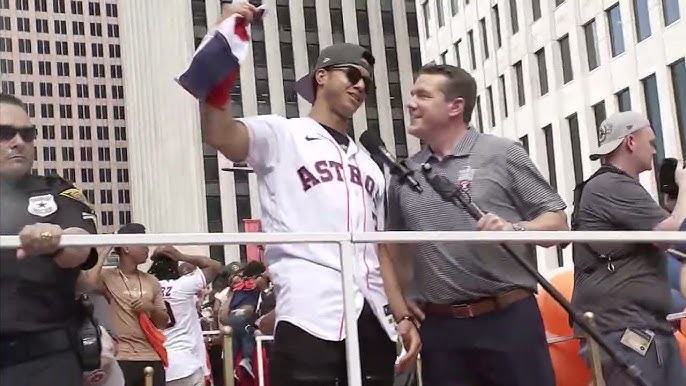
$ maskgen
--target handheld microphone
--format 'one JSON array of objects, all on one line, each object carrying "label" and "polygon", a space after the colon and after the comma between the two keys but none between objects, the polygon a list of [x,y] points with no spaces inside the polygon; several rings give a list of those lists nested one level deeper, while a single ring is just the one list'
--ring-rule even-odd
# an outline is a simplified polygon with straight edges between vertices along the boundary
[{"label": "handheld microphone", "polygon": [[434,190],[440,195],[443,200],[453,203],[457,200],[461,203],[467,212],[477,221],[486,214],[475,204],[454,184],[446,177],[433,172],[431,165],[424,163],[422,167],[427,181]]},{"label": "handheld microphone", "polygon": [[409,170],[405,164],[397,161],[393,155],[388,151],[380,137],[373,132],[368,130],[360,135],[360,142],[370,153],[372,157],[380,160],[389,167],[391,174],[398,176],[401,183],[409,185],[411,189],[418,193],[420,193],[424,190],[412,175],[413,171]]}]

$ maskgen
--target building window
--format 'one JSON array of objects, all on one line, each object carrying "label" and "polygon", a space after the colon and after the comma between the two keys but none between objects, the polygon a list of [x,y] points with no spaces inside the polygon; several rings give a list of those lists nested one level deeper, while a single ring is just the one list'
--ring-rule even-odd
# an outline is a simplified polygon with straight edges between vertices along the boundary
[{"label": "building window", "polygon": [[436,0],[437,19],[439,28],[444,26],[445,22],[443,10],[443,0]]},{"label": "building window", "polygon": [[579,131],[578,121],[577,114],[575,113],[566,118],[568,124],[572,149],[573,167],[575,182],[577,184],[583,181],[583,169],[581,157],[581,153]]},{"label": "building window", "polygon": [[488,101],[489,115],[489,123],[490,127],[496,126],[495,125],[495,110],[493,94],[492,87],[490,86],[486,88]]},{"label": "building window", "polygon": [[[90,183],[94,182],[94,175],[92,167],[87,169],[81,169],[81,181],[85,183]],[[93,197],[90,197],[88,201],[93,202]]]},{"label": "building window", "polygon": [[[601,101],[592,106],[594,117],[594,122],[596,131],[596,133],[602,122],[606,119],[606,113],[605,102]],[[598,145],[599,147],[600,143],[598,140]],[[598,139],[600,137],[599,133],[598,135]]]},{"label": "building window", "polygon": [[676,109],[678,131],[680,139],[683,158],[686,159],[686,66],[685,61],[683,58],[669,65],[671,74],[674,93],[674,102]]},{"label": "building window", "polygon": [[558,41],[560,48],[560,52],[562,63],[562,70],[563,80],[564,84],[571,82],[574,78],[573,69],[571,59],[571,55],[568,35],[566,35],[561,38]]},{"label": "building window", "polygon": [[472,70],[476,70],[476,57],[474,44],[474,40],[473,31],[471,30],[469,31],[468,32],[468,37],[469,49],[471,65]]},{"label": "building window", "polygon": [[477,122],[477,126],[480,132],[483,132],[484,130],[482,113],[481,102],[480,96],[477,96],[476,102],[477,118],[476,116]]},{"label": "building window", "polygon": [[533,20],[535,21],[541,18],[541,11],[540,0],[532,0],[532,8]]},{"label": "building window", "polygon": [[457,14],[459,11],[459,0],[450,0],[451,9],[451,13],[453,16]]},{"label": "building window", "polygon": [[663,12],[664,19],[665,25],[669,25],[680,19],[679,0],[662,0]]},{"label": "building window", "polygon": [[514,64],[514,66],[517,88],[518,99],[518,103],[520,107],[525,105],[526,101],[524,85],[523,70],[521,61]]},{"label": "building window", "polygon": [[501,33],[500,22],[499,9],[497,4],[492,7],[492,19],[494,26],[495,34],[496,48],[498,48],[502,46],[502,37]]},{"label": "building window", "polygon": [[522,146],[527,153],[528,154],[530,153],[529,144],[528,135],[524,135],[519,140]]},{"label": "building window", "polygon": [[506,84],[504,75],[500,75],[499,78],[499,89],[501,97],[500,103],[501,101],[502,110],[501,110],[503,118],[505,118],[509,115],[508,110],[508,103]]},{"label": "building window", "polygon": [[51,146],[47,146],[43,148],[43,160],[46,161],[56,161],[57,159],[56,152],[56,148]]},{"label": "building window", "polygon": [[429,23],[430,19],[430,6],[429,1],[425,1],[422,5],[422,9],[425,33],[425,37],[429,38],[430,34],[430,27]]},{"label": "building window", "polygon": [[460,50],[461,40],[459,40],[455,42],[453,46],[455,55],[456,65],[456,66],[461,68]]},{"label": "building window", "polygon": [[487,33],[485,18],[482,18],[479,22],[479,26],[480,32],[482,39],[482,46],[483,50],[484,60],[489,58],[489,51]]},{"label": "building window", "polygon": [[655,134],[655,146],[657,151],[656,158],[656,165],[664,159],[664,152],[663,133],[661,119],[660,103],[655,73],[641,80],[643,86],[644,92],[647,115]]},{"label": "building window", "polygon": [[599,66],[599,59],[598,52],[596,44],[597,39],[595,18],[583,26],[584,30],[586,47],[589,71],[593,70]]},{"label": "building window", "polygon": [[651,36],[650,17],[648,7],[648,0],[634,0],[634,15],[635,19],[636,27],[637,38],[638,42],[642,41]]},{"label": "building window", "polygon": [[609,28],[612,52],[612,56],[615,57],[624,52],[625,51],[623,33],[621,14],[620,12],[619,3],[617,3],[606,11],[607,15]]},{"label": "building window", "polygon": [[42,128],[42,138],[48,140],[54,140],[55,138],[55,129],[54,125],[43,125]]},{"label": "building window", "polygon": [[510,0],[510,14],[511,18],[512,34],[516,34],[519,30],[518,18],[517,7],[517,0]]},{"label": "building window", "polygon": [[547,94],[549,90],[548,81],[546,59],[545,54],[545,50],[546,49],[542,48],[535,53],[537,62],[539,83],[539,87],[540,95],[542,96]]},{"label": "building window", "polygon": [[62,160],[65,161],[74,161],[74,148],[72,147],[62,147]]},{"label": "building window", "polygon": [[552,130],[552,125],[548,125],[542,128],[544,134],[546,149],[546,153],[548,168],[549,182],[552,187],[557,190],[556,170],[554,148],[554,142]]},{"label": "building window", "polygon": [[618,110],[619,112],[630,111],[631,109],[631,101],[630,92],[629,88],[624,88],[626,89],[621,90],[615,94],[617,99]]}]

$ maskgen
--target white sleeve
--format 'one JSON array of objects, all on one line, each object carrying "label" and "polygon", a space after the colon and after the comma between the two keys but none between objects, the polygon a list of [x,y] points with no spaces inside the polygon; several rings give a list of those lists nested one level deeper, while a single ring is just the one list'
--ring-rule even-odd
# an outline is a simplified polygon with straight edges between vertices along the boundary
[{"label": "white sleeve", "polygon": [[193,272],[187,275],[181,276],[176,282],[174,286],[175,290],[181,293],[189,295],[195,295],[199,291],[207,286],[204,274],[200,268],[196,268]]},{"label": "white sleeve", "polygon": [[280,157],[285,153],[283,149],[288,146],[290,142],[288,138],[289,134],[287,127],[288,119],[277,115],[263,115],[245,118],[236,119],[241,122],[247,127],[249,135],[249,152],[246,161],[256,172],[263,174],[269,173],[279,161]]}]

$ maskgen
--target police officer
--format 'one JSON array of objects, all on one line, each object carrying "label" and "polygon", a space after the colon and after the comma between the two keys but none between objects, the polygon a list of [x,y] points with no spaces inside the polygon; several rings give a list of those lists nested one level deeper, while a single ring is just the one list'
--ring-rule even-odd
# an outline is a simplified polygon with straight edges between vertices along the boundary
[{"label": "police officer", "polygon": [[97,261],[97,253],[94,247],[59,247],[62,234],[87,234],[96,232],[93,210],[81,192],[69,182],[57,176],[42,177],[30,174],[33,162],[36,131],[21,100],[11,95],[0,94],[0,234],[5,235],[20,235],[21,245],[18,249],[0,249],[0,386],[36,386],[40,385],[65,386],[82,386],[82,370],[77,352],[78,304],[75,298],[75,284],[81,270],[91,268]]}]

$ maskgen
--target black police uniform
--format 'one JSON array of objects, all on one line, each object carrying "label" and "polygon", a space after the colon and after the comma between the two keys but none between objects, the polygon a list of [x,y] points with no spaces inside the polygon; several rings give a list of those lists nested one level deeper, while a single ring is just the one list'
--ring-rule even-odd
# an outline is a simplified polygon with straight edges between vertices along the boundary
[{"label": "black police uniform", "polygon": [[[98,260],[97,252],[94,247],[83,266],[71,269],[60,268],[50,256],[30,256],[18,261],[15,249],[0,249],[0,386],[77,386],[82,385],[82,370],[75,349],[75,331],[78,327],[78,304],[75,299],[75,285],[81,270],[92,268]],[[63,228],[78,227],[96,234],[95,217],[92,208],[81,192],[69,182],[59,177],[48,177],[28,175],[18,180],[11,181],[0,177],[0,235],[17,235],[25,225],[40,223],[53,223]]]}]

